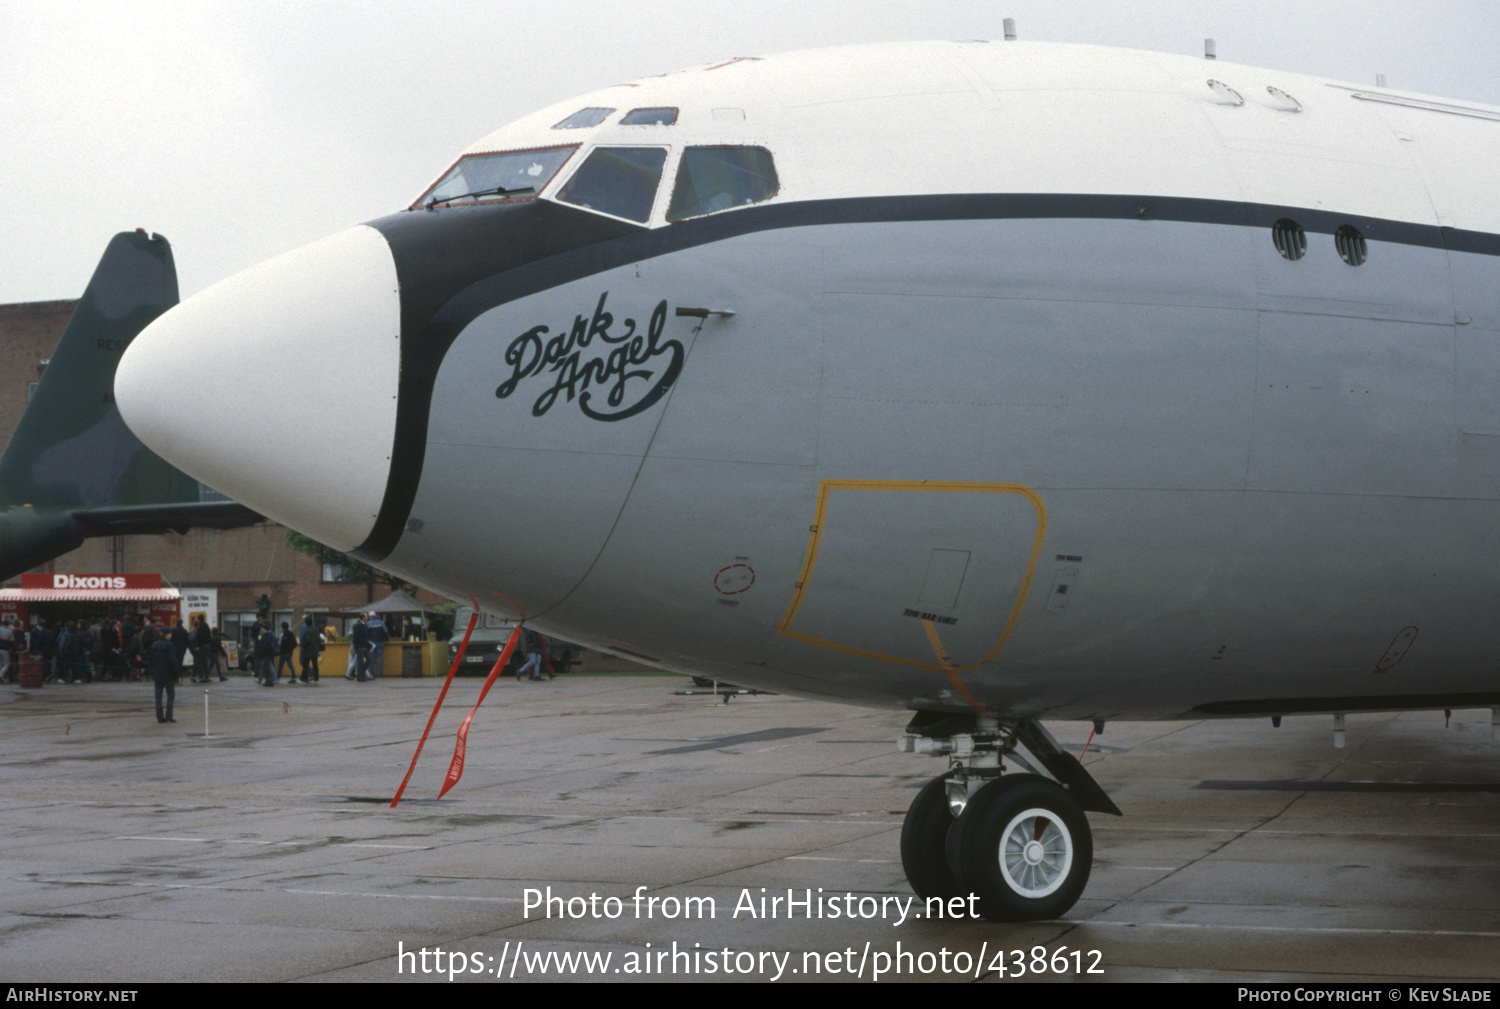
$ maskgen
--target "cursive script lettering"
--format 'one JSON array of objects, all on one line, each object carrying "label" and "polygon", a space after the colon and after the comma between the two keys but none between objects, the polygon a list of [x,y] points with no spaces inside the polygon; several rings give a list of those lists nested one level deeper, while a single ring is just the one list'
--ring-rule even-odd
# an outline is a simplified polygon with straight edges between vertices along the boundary
[{"label": "cursive script lettering", "polygon": [[[611,332],[615,319],[605,308],[608,291],[602,293],[590,319],[578,314],[569,330],[549,337],[550,327],[538,324],[514,339],[505,350],[504,363],[511,368],[511,374],[496,389],[496,398],[507,399],[523,380],[548,372],[552,384],[539,395],[532,407],[532,415],[540,417],[549,411],[561,395],[577,403],[585,415],[599,421],[617,421],[640,413],[656,403],[673,385],[682,368],[686,352],[679,340],[661,340],[668,316],[665,298],[655,306],[644,334],[638,333],[635,319],[625,318],[617,332]],[[592,406],[594,388],[608,389],[604,397],[606,409]],[[641,382],[626,388],[635,379],[650,383],[639,396],[627,404],[627,394],[640,388]],[[598,355],[583,359],[591,348]]]}]

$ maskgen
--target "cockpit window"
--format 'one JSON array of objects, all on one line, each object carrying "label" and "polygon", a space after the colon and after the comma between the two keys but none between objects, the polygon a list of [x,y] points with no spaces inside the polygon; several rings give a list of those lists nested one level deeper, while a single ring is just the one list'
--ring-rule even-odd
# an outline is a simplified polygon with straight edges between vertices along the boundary
[{"label": "cockpit window", "polygon": [[552,148],[468,155],[462,158],[412,206],[426,207],[456,201],[486,202],[535,196],[541,191],[577,148],[572,145]]},{"label": "cockpit window", "polygon": [[675,124],[678,116],[678,109],[674,107],[646,107],[631,110],[620,119],[620,125],[662,125],[669,126]]},{"label": "cockpit window", "polygon": [[616,110],[612,108],[594,107],[589,107],[578,111],[553,126],[552,129],[576,129],[597,126]]},{"label": "cockpit window", "polygon": [[682,157],[667,215],[668,221],[677,221],[768,200],[778,193],[779,182],[771,153],[766,148],[749,146],[718,146],[714,147],[688,147]]},{"label": "cockpit window", "polygon": [[556,200],[642,223],[649,219],[665,161],[666,149],[659,148],[602,147],[594,150],[573,176],[557,193]]}]

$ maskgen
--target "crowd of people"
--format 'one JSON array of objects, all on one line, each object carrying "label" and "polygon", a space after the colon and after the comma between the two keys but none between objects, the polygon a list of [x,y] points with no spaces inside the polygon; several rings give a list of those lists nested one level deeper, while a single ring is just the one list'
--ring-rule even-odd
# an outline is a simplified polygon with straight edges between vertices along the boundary
[{"label": "crowd of people", "polygon": [[[282,621],[279,635],[274,631],[272,621],[258,619],[252,633],[254,664],[257,683],[269,687],[282,682],[308,685],[318,683],[320,678],[319,657],[328,641],[337,641],[337,635],[330,626],[318,627],[311,616],[307,615],[295,634],[287,621]],[[296,673],[293,661],[294,654],[299,656],[301,668],[300,678]]]},{"label": "crowd of people", "polygon": [[[179,676],[186,674],[185,657],[192,653],[192,682],[224,681],[230,662],[224,634],[200,615],[190,629],[178,618],[170,626],[159,620],[102,617],[52,622],[38,616],[28,625],[12,617],[0,618],[0,682],[16,683],[21,653],[41,657],[45,682],[79,684],[100,681],[144,680],[150,668],[150,649],[156,640],[164,638],[171,642]],[[252,669],[258,682],[269,687],[284,682],[312,683],[318,680],[318,657],[327,643],[341,640],[330,624],[316,624],[309,614],[295,630],[284,620],[278,632],[269,618],[258,618],[248,635]],[[392,627],[374,613],[362,614],[352,628],[348,679],[368,680],[383,676],[384,644],[390,640],[421,639],[421,625],[408,620]]]},{"label": "crowd of people", "polygon": [[[40,657],[45,682],[79,684],[97,681],[143,680],[151,665],[150,652],[156,641],[167,640],[180,670],[182,661],[192,645],[191,636],[179,618],[170,628],[160,621],[104,618],[60,621],[55,628],[41,616],[28,626],[10,617],[0,621],[0,681],[16,682],[21,653]],[[194,650],[195,678],[205,682],[215,672],[222,681],[227,655],[220,631],[203,626],[202,652]]]},{"label": "crowd of people", "polygon": [[[20,654],[39,657],[45,682],[79,684],[100,681],[151,680],[155,685],[157,722],[172,722],[176,682],[189,671],[184,659],[191,653],[191,683],[225,682],[230,659],[223,633],[199,614],[190,630],[178,619],[169,627],[160,621],[106,618],[62,621],[55,628],[41,616],[28,625],[11,617],[0,618],[0,682],[17,682]],[[332,625],[317,624],[309,613],[295,632],[285,620],[277,631],[271,618],[258,618],[249,635],[253,672],[258,683],[269,688],[281,684],[317,684],[320,676],[319,658],[328,643],[340,640]],[[375,613],[362,613],[350,630],[347,679],[367,682],[383,675],[384,643],[421,635],[421,625],[408,620],[393,630]]]}]

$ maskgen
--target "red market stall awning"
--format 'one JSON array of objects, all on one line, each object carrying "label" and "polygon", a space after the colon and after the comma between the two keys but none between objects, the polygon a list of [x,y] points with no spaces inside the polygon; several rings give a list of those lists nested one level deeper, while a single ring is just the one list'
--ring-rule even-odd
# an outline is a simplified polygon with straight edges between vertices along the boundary
[{"label": "red market stall awning", "polygon": [[132,601],[147,602],[175,602],[181,597],[178,589],[162,586],[160,574],[22,574],[20,588],[0,589],[0,602]]}]

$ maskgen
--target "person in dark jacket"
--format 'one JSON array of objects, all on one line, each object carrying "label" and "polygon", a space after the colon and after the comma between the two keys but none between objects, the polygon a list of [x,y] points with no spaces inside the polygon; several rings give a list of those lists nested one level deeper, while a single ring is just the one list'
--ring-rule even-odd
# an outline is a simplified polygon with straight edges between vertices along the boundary
[{"label": "person in dark jacket", "polygon": [[30,637],[30,653],[41,656],[44,674],[48,680],[55,676],[55,662],[57,650],[55,633],[47,625],[45,619],[38,617]]},{"label": "person in dark jacket", "polygon": [[58,679],[64,683],[83,683],[87,677],[87,668],[80,633],[75,622],[69,621],[62,626],[57,638],[58,656]]},{"label": "person in dark jacket", "polygon": [[361,613],[350,634],[350,644],[356,658],[354,674],[345,677],[361,681],[373,680],[370,670],[372,642],[365,614]]},{"label": "person in dark jacket", "polygon": [[[181,665],[175,648],[169,637],[161,636],[151,645],[148,654],[149,666],[155,690],[156,711],[158,723],[176,722],[173,714],[176,678],[181,674]],[[163,710],[163,694],[167,699]]]},{"label": "person in dark jacket", "polygon": [[102,678],[108,680],[123,681],[127,679],[129,674],[128,662],[122,650],[122,640],[117,620],[107,619],[101,629],[101,637],[104,647],[101,670]]},{"label": "person in dark jacket", "polygon": [[[194,661],[195,682],[206,682],[212,679],[213,669],[217,665],[213,637],[204,615],[199,614],[190,635],[190,647]],[[225,680],[221,667],[218,675],[221,682]]]},{"label": "person in dark jacket", "polygon": [[264,686],[276,686],[276,674],[273,666],[277,652],[277,640],[268,623],[258,625],[258,632],[254,641],[254,652],[257,681]]},{"label": "person in dark jacket", "polygon": [[[190,636],[179,617],[176,621],[170,633],[170,639],[176,653],[178,668],[181,669],[185,657],[190,646]],[[207,680],[202,676],[202,672],[195,667],[194,682]]]},{"label": "person in dark jacket", "polygon": [[282,681],[282,668],[286,669],[285,678],[289,683],[297,683],[293,656],[298,646],[298,638],[291,630],[288,622],[283,621],[278,639],[278,653],[275,670],[278,684]]},{"label": "person in dark jacket", "polygon": [[305,684],[318,682],[319,677],[318,657],[322,647],[322,636],[314,623],[312,615],[306,615],[302,624],[300,636],[300,660],[302,669],[301,682]]},{"label": "person in dark jacket", "polygon": [[78,629],[86,659],[86,666],[84,678],[90,681],[101,676],[104,663],[104,654],[101,636],[102,621],[96,618],[90,622],[79,621]]},{"label": "person in dark jacket", "polygon": [[101,654],[99,665],[95,672],[96,678],[124,680],[126,665],[121,654],[122,641],[117,620],[105,619],[100,627],[98,633],[100,642]]},{"label": "person in dark jacket", "polygon": [[217,673],[221,683],[227,679],[223,673],[228,660],[227,650],[225,646],[223,633],[218,626],[214,624],[211,628],[211,660],[210,673]]},{"label": "person in dark jacket", "polygon": [[130,672],[130,677],[134,680],[139,680],[143,678],[143,674],[148,672],[146,647],[141,629],[135,628],[126,643],[123,650]]},{"label": "person in dark jacket", "polygon": [[16,649],[16,639],[11,616],[0,617],[0,682],[11,682],[11,672],[14,665],[14,656]]},{"label": "person in dark jacket", "polygon": [[371,641],[372,649],[371,654],[372,664],[371,677],[383,677],[383,662],[385,646],[390,637],[389,630],[381,617],[375,613],[371,613],[366,625]]},{"label": "person in dark jacket", "polygon": [[530,670],[529,680],[534,681],[541,680],[542,643],[540,636],[533,630],[528,628],[523,631],[521,643],[522,649],[525,656],[525,661],[517,671],[517,680],[523,679]]},{"label": "person in dark jacket", "polygon": [[[102,646],[99,632],[101,624],[97,618],[90,621],[77,621],[75,633],[79,642],[77,646],[81,651],[77,680],[81,682],[91,682],[100,677],[103,664]],[[68,624],[58,624],[55,629],[57,638],[59,679],[68,678],[63,676],[64,657],[63,653],[64,639],[69,629]]]}]

